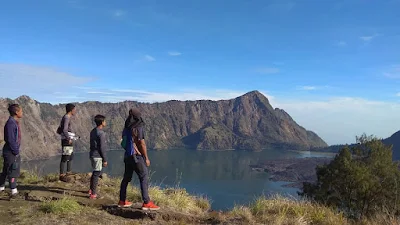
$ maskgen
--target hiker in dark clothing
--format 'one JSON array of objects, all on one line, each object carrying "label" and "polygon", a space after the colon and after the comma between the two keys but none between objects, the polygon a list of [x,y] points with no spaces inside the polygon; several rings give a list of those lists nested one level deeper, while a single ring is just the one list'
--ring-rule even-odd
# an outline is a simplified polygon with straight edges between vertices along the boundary
[{"label": "hiker in dark clothing", "polygon": [[121,144],[125,151],[124,164],[125,162],[125,170],[123,179],[121,183],[120,192],[120,200],[118,204],[119,207],[130,207],[133,203],[126,200],[126,192],[128,184],[132,181],[133,172],[135,171],[138,176],[140,182],[141,192],[143,201],[142,210],[157,210],[161,208],[157,206],[150,200],[148,193],[148,166],[150,166],[150,162],[149,158],[147,154],[147,150],[144,138],[145,138],[144,126],[145,124],[138,109],[132,109],[129,111],[129,115],[125,122],[125,124],[122,136],[122,140]]},{"label": "hiker in dark clothing", "polygon": [[20,175],[20,164],[21,160],[20,156],[21,136],[21,131],[19,121],[23,116],[22,108],[17,104],[10,104],[8,109],[10,116],[4,127],[4,134],[5,144],[3,148],[3,160],[4,158],[3,168],[2,172],[0,176],[0,191],[4,191],[6,179],[8,178],[10,186],[11,192],[11,198],[15,197],[18,193],[16,180]]},{"label": "hiker in dark clothing", "polygon": [[96,115],[94,119],[96,126],[90,133],[90,158],[93,170],[90,182],[90,189],[89,193],[90,195],[90,199],[94,199],[98,198],[97,191],[98,180],[101,174],[102,169],[103,165],[105,168],[108,165],[106,157],[106,140],[105,133],[103,129],[106,125],[105,117],[102,115]]},{"label": "hiker in dark clothing", "polygon": [[72,130],[71,123],[71,117],[75,115],[76,114],[76,110],[75,105],[71,104],[67,104],[66,107],[66,113],[63,117],[60,124],[58,131],[58,132],[61,136],[62,155],[60,165],[60,180],[65,181],[65,174],[66,176],[65,168],[65,164],[67,164],[67,173],[71,173],[71,165],[74,155],[73,150],[73,142],[75,139],[75,134]]}]

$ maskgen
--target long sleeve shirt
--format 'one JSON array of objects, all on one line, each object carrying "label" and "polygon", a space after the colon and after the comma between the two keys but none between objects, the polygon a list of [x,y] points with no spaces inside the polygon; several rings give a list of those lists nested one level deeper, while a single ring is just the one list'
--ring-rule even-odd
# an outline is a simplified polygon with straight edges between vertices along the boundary
[{"label": "long sleeve shirt", "polygon": [[21,133],[19,123],[13,117],[9,117],[9,118],[4,127],[4,138],[6,143],[5,144],[3,150],[3,154],[10,152],[15,155],[17,155],[20,153],[21,137]]},{"label": "long sleeve shirt", "polygon": [[106,141],[106,135],[104,131],[103,130],[96,127],[96,128],[93,129],[90,134],[90,157],[95,158],[101,158],[104,160],[102,161],[107,161],[106,152],[107,148]]}]

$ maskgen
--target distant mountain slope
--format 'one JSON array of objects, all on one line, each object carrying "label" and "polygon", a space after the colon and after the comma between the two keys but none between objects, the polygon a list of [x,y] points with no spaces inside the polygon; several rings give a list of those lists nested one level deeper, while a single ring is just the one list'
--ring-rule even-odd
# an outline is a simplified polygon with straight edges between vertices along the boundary
[{"label": "distant mountain slope", "polygon": [[[229,149],[260,150],[271,147],[280,147],[305,150],[318,147],[327,147],[326,143],[314,133],[305,129],[297,124],[283,109],[274,109],[269,103],[268,99],[257,90],[231,100],[211,101],[207,100],[191,101],[172,101],[151,104],[128,101],[116,103],[87,102],[76,104],[78,113],[73,120],[76,133],[81,136],[81,140],[77,142],[77,150],[88,151],[89,132],[94,126],[92,119],[98,113],[106,115],[109,125],[106,130],[110,148],[119,148],[119,140],[123,125],[129,109],[134,106],[142,110],[146,126],[146,141],[149,148],[159,150],[171,148],[188,148],[200,150],[218,150]],[[23,157],[31,159],[51,156],[59,153],[60,145],[59,137],[55,132],[63,114],[65,105],[53,105],[45,103],[40,103],[26,96],[22,96],[13,101],[9,99],[0,99],[0,127],[3,127],[8,117],[7,103],[12,102],[20,103],[23,107],[25,116],[22,121],[23,140],[22,151]],[[3,129],[0,129],[0,139],[3,139]]]},{"label": "distant mountain slope", "polygon": [[[387,145],[392,145],[393,157],[394,160],[400,160],[400,131],[398,131],[389,137],[385,139],[382,139],[382,142]],[[342,148],[346,146],[346,145],[331,145],[333,146],[323,147],[319,147],[310,149],[314,151],[329,152],[339,152]],[[350,148],[354,147],[357,144],[351,144],[347,145]]]},{"label": "distant mountain slope", "polygon": [[388,145],[393,145],[392,149],[393,153],[393,158],[396,160],[400,160],[400,131],[398,131],[388,138],[384,139],[383,142]]}]

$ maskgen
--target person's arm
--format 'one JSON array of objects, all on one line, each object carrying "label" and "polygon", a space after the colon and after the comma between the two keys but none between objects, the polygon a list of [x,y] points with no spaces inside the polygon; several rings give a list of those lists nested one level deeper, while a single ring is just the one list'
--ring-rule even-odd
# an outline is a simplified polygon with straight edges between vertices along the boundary
[{"label": "person's arm", "polygon": [[67,116],[64,116],[63,130],[63,134],[65,138],[69,141],[71,141],[71,140],[68,134],[68,128],[70,120],[71,119]]},{"label": "person's arm", "polygon": [[147,147],[144,138],[144,129],[143,127],[139,127],[138,129],[137,127],[137,134],[135,138],[134,137],[135,143],[139,151],[144,158],[147,166],[150,166],[150,161],[147,152]]},{"label": "person's arm", "polygon": [[12,152],[12,154],[17,155],[19,154],[19,150],[17,132],[18,128],[16,124],[10,122],[6,124],[6,131],[5,138]]},{"label": "person's arm", "polygon": [[104,162],[107,162],[106,153],[106,148],[107,150],[106,143],[106,139],[105,134],[103,131],[100,135],[100,146],[99,153],[102,158]]},{"label": "person's arm", "polygon": [[141,154],[142,155],[143,155],[146,160],[149,159],[147,153],[147,149],[146,144],[144,139],[139,140],[135,141],[136,146],[137,144],[138,149]]}]

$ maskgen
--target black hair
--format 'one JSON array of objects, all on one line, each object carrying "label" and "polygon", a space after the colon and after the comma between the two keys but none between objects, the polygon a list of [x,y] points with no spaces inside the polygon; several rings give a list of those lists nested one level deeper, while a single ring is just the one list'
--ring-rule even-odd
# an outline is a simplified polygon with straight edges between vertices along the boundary
[{"label": "black hair", "polygon": [[8,106],[8,110],[11,116],[13,116],[17,115],[17,113],[21,108],[19,104],[9,104]]},{"label": "black hair", "polygon": [[72,111],[75,107],[75,105],[70,103],[66,105],[66,113],[68,113]]},{"label": "black hair", "polygon": [[97,126],[103,125],[102,124],[105,120],[105,116],[98,114],[100,115],[96,115],[94,118],[94,121]]}]

